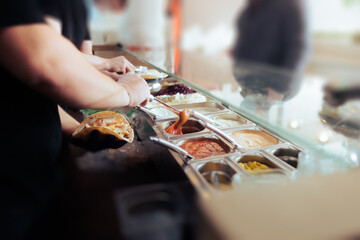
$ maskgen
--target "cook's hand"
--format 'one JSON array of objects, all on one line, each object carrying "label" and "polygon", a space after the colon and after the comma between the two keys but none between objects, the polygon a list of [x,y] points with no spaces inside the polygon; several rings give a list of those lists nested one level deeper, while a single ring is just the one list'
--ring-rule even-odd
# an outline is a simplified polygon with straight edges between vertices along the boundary
[{"label": "cook's hand", "polygon": [[129,72],[134,69],[135,69],[135,66],[128,61],[124,56],[120,56],[118,57],[112,58],[108,60],[107,61],[108,68],[106,70],[110,71],[111,72],[115,72],[119,74],[124,74]]},{"label": "cook's hand", "polygon": [[112,59],[107,59],[102,63],[96,66],[98,69],[108,75],[111,74],[119,76],[119,75],[127,73],[136,68],[135,67],[135,66],[128,61],[124,56],[118,56],[120,57],[110,58]]},{"label": "cook's hand", "polygon": [[100,133],[98,130],[92,130],[85,140],[84,139],[72,138],[71,141],[73,144],[86,150],[94,152],[110,148],[115,149],[119,148],[126,144],[126,141],[121,141],[114,136],[112,135],[108,135]]},{"label": "cook's hand", "polygon": [[117,81],[120,77],[121,79],[122,74],[119,74],[115,72],[111,72],[107,70],[100,70],[102,73],[110,77],[114,80]]},{"label": "cook's hand", "polygon": [[129,73],[124,75],[118,80],[118,83],[122,85],[127,90],[129,97],[130,101],[128,106],[131,107],[138,106],[136,105],[146,106],[147,103],[150,96],[150,92],[149,87],[146,81],[138,75],[133,73]]}]

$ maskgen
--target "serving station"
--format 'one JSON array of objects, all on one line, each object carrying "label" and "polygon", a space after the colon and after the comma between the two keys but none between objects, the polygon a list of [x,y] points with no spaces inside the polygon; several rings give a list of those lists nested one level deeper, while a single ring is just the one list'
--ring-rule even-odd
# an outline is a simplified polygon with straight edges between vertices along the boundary
[{"label": "serving station", "polygon": [[[356,191],[351,195],[343,186],[355,186],[360,179],[357,168],[359,152],[358,135],[349,138],[324,119],[323,86],[316,80],[300,82],[293,80],[294,86],[286,86],[281,97],[272,98],[271,87],[266,87],[268,93],[259,93],[239,95],[240,90],[224,92],[209,91],[159,68],[122,49],[101,49],[96,53],[105,57],[123,55],[135,65],[157,70],[164,76],[149,83],[152,95],[160,101],[153,100],[146,106],[133,109],[111,109],[121,113],[130,123],[136,134],[134,142],[116,150],[112,149],[75,157],[76,166],[83,173],[116,168],[116,162],[126,162],[122,167],[145,162],[146,168],[131,171],[132,179],[140,185],[154,183],[175,186],[177,194],[163,186],[150,186],[129,190],[125,189],[138,184],[123,185],[108,189],[107,203],[115,205],[106,210],[111,212],[111,232],[121,230],[121,236],[130,239],[147,239],[150,230],[146,228],[148,222],[142,218],[131,221],[131,211],[124,210],[124,205],[137,210],[135,202],[141,202],[139,212],[155,214],[162,221],[171,223],[152,228],[154,236],[164,231],[175,239],[259,239],[271,236],[278,239],[307,239],[312,236],[326,239],[329,235],[338,238],[357,236],[359,214],[347,205],[348,200],[342,196],[352,196],[350,203],[360,200],[360,195]],[[253,71],[271,72],[278,79],[273,81],[273,88],[277,90],[280,83],[294,77],[272,69],[260,68],[243,64],[234,72]],[[189,110],[192,114],[183,126],[181,135],[169,133],[169,128],[179,120],[177,115],[159,102],[163,102],[179,112]],[[173,217],[162,218],[150,209],[161,209],[165,202],[153,196],[146,198],[149,188],[167,198],[166,211]],[[355,125],[341,127],[351,132],[356,130]],[[180,225],[187,226],[183,234],[178,231]],[[319,94],[309,96],[309,89],[314,92],[316,88]],[[182,215],[175,211],[180,205],[183,210]],[[341,220],[334,217],[341,211]],[[317,219],[316,226],[309,218]],[[170,203],[178,206],[167,207]],[[86,114],[93,113],[85,109]],[[280,231],[279,226],[287,230]],[[331,231],[325,230],[331,225]],[[256,231],[259,227],[264,231]],[[100,174],[106,176],[106,171]]]},{"label": "serving station", "polygon": [[[260,126],[225,107],[219,102],[208,96],[194,98],[193,94],[201,94],[176,92],[173,96],[183,102],[190,101],[189,103],[171,105],[177,110],[190,109],[204,116],[201,120],[191,117],[183,126],[183,135],[169,134],[166,130],[169,126],[177,121],[177,116],[170,111],[158,104],[152,102],[144,111],[148,116],[148,122],[152,127],[158,138],[150,138],[155,142],[161,144],[170,149],[174,159],[185,172],[196,189],[204,194],[210,194],[217,191],[229,190],[236,187],[236,184],[241,185],[240,180],[255,173],[272,175],[290,178],[296,168],[298,156],[301,151],[299,147],[276,135],[267,131]],[[181,85],[183,89],[188,87],[182,82],[165,79],[157,84],[166,86],[161,88],[163,90],[175,85]],[[174,101],[167,97],[170,104]],[[199,102],[193,103],[197,98]]]}]

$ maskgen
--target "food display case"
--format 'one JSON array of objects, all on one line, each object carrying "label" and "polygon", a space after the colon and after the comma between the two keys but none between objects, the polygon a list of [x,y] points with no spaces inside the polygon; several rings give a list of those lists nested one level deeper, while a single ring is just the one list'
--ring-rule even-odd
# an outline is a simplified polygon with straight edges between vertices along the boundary
[{"label": "food display case", "polygon": [[[263,188],[275,189],[283,185],[286,189],[277,195],[277,200],[290,189],[292,191],[309,179],[314,179],[313,189],[323,189],[324,185],[316,186],[318,176],[336,176],[347,173],[358,166],[360,149],[359,138],[359,125],[355,124],[359,113],[358,102],[354,100],[340,107],[333,107],[324,100],[327,79],[314,76],[302,76],[277,69],[250,63],[238,63],[230,68],[234,75],[233,79],[221,79],[221,87],[215,90],[207,90],[193,82],[188,81],[155,66],[123,50],[118,49],[116,54],[122,54],[138,65],[145,65],[167,75],[164,79],[149,84],[153,95],[180,111],[186,108],[201,114],[204,118],[191,117],[183,127],[183,135],[171,135],[165,130],[178,120],[178,116],[154,101],[144,107],[138,107],[133,116],[135,124],[133,125],[141,140],[163,145],[162,151],[172,154],[168,162],[174,162],[185,174],[200,197],[201,206],[215,225],[229,238],[235,239],[245,232],[235,233],[234,222],[238,218],[244,220],[244,216],[236,215],[230,208],[237,208],[239,203],[236,199],[245,200],[244,204],[252,202],[245,197],[254,193],[254,202],[261,197],[255,195]],[[173,85],[180,85],[179,91],[170,96],[156,94]],[[232,223],[224,227],[218,220],[223,218]],[[258,76],[253,82],[246,82],[249,75]],[[166,163],[158,163],[162,169],[166,168]],[[307,230],[307,224],[301,222]],[[304,195],[304,199],[312,197]],[[298,193],[303,191],[300,186]],[[225,201],[228,206],[222,206]],[[267,79],[266,85],[262,80]],[[249,211],[246,216],[253,213]]]},{"label": "food display case", "polygon": [[[187,175],[197,190],[203,194],[209,194],[226,189],[236,188],[236,177],[241,178],[259,171],[265,166],[264,172],[270,174],[281,174],[291,178],[295,168],[289,164],[287,160],[282,160],[280,155],[292,155],[294,160],[298,158],[288,151],[301,151],[300,148],[281,137],[269,132],[262,127],[224,106],[217,100],[207,96],[206,102],[172,105],[175,108],[181,110],[185,108],[194,110],[203,114],[210,119],[216,128],[226,135],[231,137],[231,139],[224,139],[224,136],[207,128],[206,125],[199,120],[192,118],[183,126],[183,135],[175,135],[167,133],[165,129],[177,120],[176,116],[172,117],[168,114],[160,114],[161,111],[168,111],[160,106],[154,107],[150,107],[145,111],[149,116],[149,123],[156,133],[157,138],[164,141],[156,141],[170,148],[173,157],[178,163]],[[255,169],[247,171],[240,163],[250,164],[257,163],[263,164],[258,170]],[[165,79],[163,84],[168,85]],[[163,115],[170,116],[164,119]],[[192,158],[188,159],[189,153]],[[185,154],[182,150],[187,150]]]},{"label": "food display case", "polygon": [[[230,138],[230,140],[206,127],[203,121],[192,118],[184,125],[184,135],[171,135],[164,130],[179,118],[172,112],[160,105],[152,102],[145,107],[140,109],[145,115],[157,138],[164,140],[173,145],[169,147],[172,156],[182,168],[199,192],[213,193],[217,191],[215,182],[219,180],[216,176],[220,174],[230,181],[236,181],[254,173],[244,170],[243,162],[254,162],[261,163],[268,167],[265,171],[270,175],[279,174],[285,175],[292,181],[303,176],[322,175],[348,170],[357,166],[359,153],[356,144],[350,149],[348,144],[353,140],[333,130],[322,116],[324,106],[328,106],[323,100],[324,79],[304,78],[280,70],[243,63],[233,69],[235,75],[245,76],[250,74],[272,76],[270,83],[266,87],[255,81],[248,89],[245,97],[241,95],[241,82],[236,90],[222,93],[218,91],[209,91],[148,63],[142,62],[152,68],[164,73],[169,76],[155,83],[149,83],[153,94],[180,111],[185,108],[193,110],[207,117],[215,127]],[[219,142],[223,149],[218,153],[211,154],[207,157],[201,156],[189,161],[185,159],[186,155],[176,150],[180,147],[197,154],[199,149],[193,147],[199,141],[203,143],[207,141]],[[220,161],[231,169],[231,174],[219,170],[213,165],[215,170],[204,172],[199,170],[206,163],[215,163]],[[172,95],[158,93],[167,88],[175,85],[183,86]],[[279,89],[282,97],[272,99],[269,92],[274,89]],[[182,94],[184,86],[194,92]],[[238,143],[239,147],[234,147],[234,143]],[[210,179],[207,174],[213,174]],[[191,148],[185,146],[186,142]],[[234,188],[240,183],[235,183]],[[253,158],[257,160],[245,160]]]}]

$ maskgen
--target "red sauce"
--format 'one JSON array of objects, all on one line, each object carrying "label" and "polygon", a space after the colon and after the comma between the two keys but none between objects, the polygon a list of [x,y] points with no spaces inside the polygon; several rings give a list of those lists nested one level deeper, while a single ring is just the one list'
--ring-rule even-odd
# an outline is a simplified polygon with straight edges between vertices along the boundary
[{"label": "red sauce", "polygon": [[214,156],[226,154],[230,151],[229,150],[226,145],[225,145],[220,141],[216,139],[203,139],[201,140],[193,140],[187,141],[180,146],[182,148],[185,150],[196,159],[200,159],[209,157]]}]

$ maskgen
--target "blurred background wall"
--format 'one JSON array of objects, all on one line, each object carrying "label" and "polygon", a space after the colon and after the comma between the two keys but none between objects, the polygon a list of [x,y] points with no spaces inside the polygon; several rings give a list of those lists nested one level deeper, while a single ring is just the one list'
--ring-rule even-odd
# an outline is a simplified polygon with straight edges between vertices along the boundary
[{"label": "blurred background wall", "polygon": [[[216,78],[217,72],[227,70],[231,60],[229,55],[236,33],[234,24],[247,0],[228,0],[224,1],[212,0],[181,0],[182,25],[180,42],[182,75],[185,79],[192,80],[204,81],[210,76]],[[343,69],[350,73],[353,68],[360,69],[360,0],[307,0],[308,18],[311,29],[312,54],[306,71],[312,74],[334,71],[334,75]],[[104,12],[100,11],[88,0],[90,12],[90,26],[92,38],[95,45],[114,44],[119,42],[119,31],[121,23],[126,15],[127,7],[123,12],[117,13]],[[165,46],[171,49],[173,43],[169,34],[172,30],[172,18],[165,13],[165,35],[160,37],[169,43]],[[159,6],[166,12],[164,5],[168,4],[171,0],[128,0],[129,4],[133,1],[152,3],[153,8],[149,7],[148,15],[154,14],[154,7]],[[138,27],[130,22],[127,26],[130,30]],[[201,73],[210,71],[212,73],[202,77]],[[127,34],[126,29],[123,25],[121,34]],[[207,56],[205,63],[198,57]],[[145,17],[138,13],[137,18]],[[209,84],[209,88],[216,87]],[[228,76],[231,78],[231,71]]]}]

